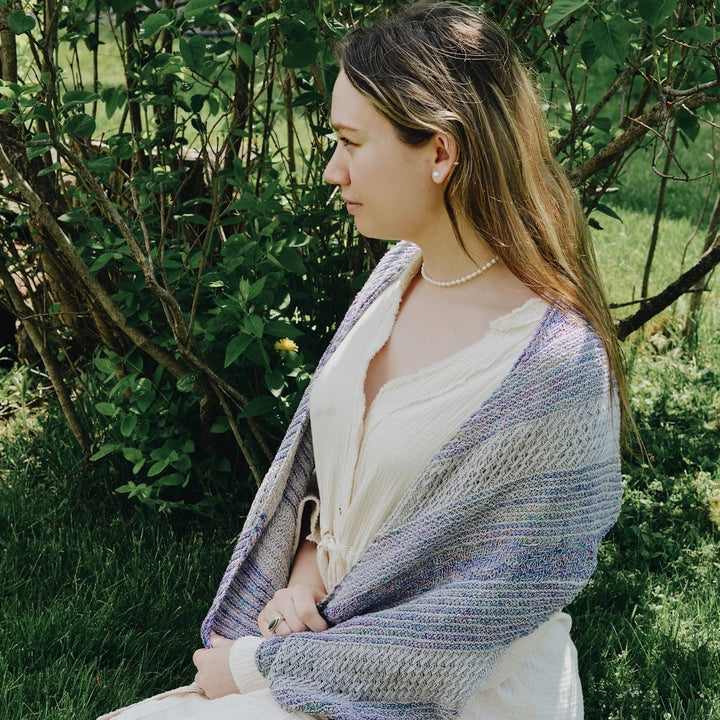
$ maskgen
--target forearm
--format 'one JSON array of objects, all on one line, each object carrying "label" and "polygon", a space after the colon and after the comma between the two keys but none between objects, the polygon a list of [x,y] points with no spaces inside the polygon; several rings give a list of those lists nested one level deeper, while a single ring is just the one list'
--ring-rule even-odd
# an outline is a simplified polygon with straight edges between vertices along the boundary
[{"label": "forearm", "polygon": [[291,570],[288,582],[288,587],[293,587],[299,585],[304,585],[313,589],[314,593],[320,597],[324,596],[327,592],[317,564],[317,545],[310,540],[305,539],[300,541]]}]

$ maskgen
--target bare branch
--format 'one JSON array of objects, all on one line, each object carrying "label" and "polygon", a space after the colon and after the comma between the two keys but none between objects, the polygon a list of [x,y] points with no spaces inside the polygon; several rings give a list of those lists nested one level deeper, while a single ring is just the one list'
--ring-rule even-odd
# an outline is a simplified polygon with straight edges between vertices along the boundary
[{"label": "bare branch", "polygon": [[177,378],[183,377],[188,371],[187,367],[162,348],[156,345],[138,329],[127,325],[127,319],[98,280],[92,275],[71,241],[64,232],[43,201],[17,170],[6,153],[4,147],[0,143],[0,168],[23,197],[31,212],[48,232],[65,256],[73,270],[100,304],[112,320],[128,339],[166,368]]},{"label": "bare branch", "polygon": [[[661,125],[665,121],[669,109],[667,103],[663,101],[659,101],[649,110],[631,123],[623,134],[614,139],[592,157],[567,174],[572,186],[578,186],[597,172],[607,167],[620,158],[627,152],[629,148],[643,138],[651,128]],[[701,91],[687,98],[684,104],[692,109],[703,106],[718,103],[719,99]]]},{"label": "bare branch", "polygon": [[638,311],[631,315],[618,321],[616,325],[618,338],[623,341],[633,332],[670,305],[682,295],[692,290],[694,285],[717,266],[720,262],[720,244],[715,244],[708,252],[703,255],[697,263],[657,295],[647,300]]}]

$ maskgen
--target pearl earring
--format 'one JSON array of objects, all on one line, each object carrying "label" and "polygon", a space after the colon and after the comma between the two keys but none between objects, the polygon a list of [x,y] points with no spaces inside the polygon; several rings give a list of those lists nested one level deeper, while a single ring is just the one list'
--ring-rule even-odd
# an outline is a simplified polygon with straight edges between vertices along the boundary
[{"label": "pearl earring", "polygon": [[432,172],[432,176],[433,180],[437,182],[440,178],[441,173],[440,172],[439,170],[435,170]]}]

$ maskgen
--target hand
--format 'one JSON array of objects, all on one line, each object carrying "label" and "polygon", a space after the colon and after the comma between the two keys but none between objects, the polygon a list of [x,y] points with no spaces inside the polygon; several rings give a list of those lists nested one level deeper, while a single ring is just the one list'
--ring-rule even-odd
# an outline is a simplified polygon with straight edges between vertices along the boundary
[{"label": "hand", "polygon": [[[258,626],[263,636],[267,638],[271,637],[275,634],[286,636],[296,632],[307,631],[320,632],[327,629],[328,625],[319,613],[316,606],[319,601],[324,597],[324,591],[302,584],[297,584],[277,591],[271,600],[260,613],[258,617]],[[270,623],[278,616],[282,620],[272,631],[268,630]]]},{"label": "hand", "polygon": [[195,676],[195,682],[210,700],[239,692],[230,669],[229,656],[233,641],[218,635],[213,631],[210,635],[211,649],[197,649],[193,656],[193,661],[198,671]]}]

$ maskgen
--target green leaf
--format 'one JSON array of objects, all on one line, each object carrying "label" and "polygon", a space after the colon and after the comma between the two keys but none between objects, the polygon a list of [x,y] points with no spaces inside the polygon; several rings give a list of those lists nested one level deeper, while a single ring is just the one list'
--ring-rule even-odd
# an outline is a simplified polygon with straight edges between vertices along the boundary
[{"label": "green leaf", "polygon": [[179,392],[187,393],[192,391],[194,387],[197,380],[197,373],[188,373],[183,376],[177,381],[176,386]]},{"label": "green leaf", "polygon": [[582,59],[588,69],[591,67],[601,55],[601,54],[598,50],[596,43],[592,40],[587,40],[581,44],[580,49]]},{"label": "green leaf", "polygon": [[61,169],[61,165],[58,161],[49,166],[37,172],[37,176],[42,177],[55,172]]},{"label": "green leaf", "polygon": [[214,434],[221,434],[226,432],[230,429],[230,425],[228,420],[226,416],[222,415],[217,418],[212,425],[209,431]]},{"label": "green leaf", "polygon": [[700,130],[700,122],[696,116],[682,109],[675,114],[675,120],[683,136],[692,142],[697,138]]},{"label": "green leaf", "polygon": [[250,315],[243,320],[243,329],[250,334],[258,338],[262,338],[264,327],[264,323],[262,319],[255,315]]},{"label": "green leaf", "polygon": [[94,134],[96,126],[95,121],[91,116],[85,113],[80,113],[69,116],[63,126],[63,132],[81,138],[90,138]]},{"label": "green leaf", "polygon": [[209,11],[217,11],[217,2],[214,0],[189,0],[185,6],[183,13],[183,17],[188,23],[192,24],[203,14]]},{"label": "green leaf", "polygon": [[651,27],[655,27],[663,22],[677,10],[677,0],[639,0],[637,8],[639,16]]},{"label": "green leaf", "polygon": [[193,94],[190,100],[190,106],[191,110],[195,113],[199,113],[202,109],[205,102],[205,96],[200,94]]},{"label": "green leaf", "polygon": [[311,65],[317,56],[321,46],[313,40],[304,40],[300,41],[291,41],[288,46],[282,61],[282,65],[287,68],[296,69],[307,67]]},{"label": "green leaf", "polygon": [[303,332],[290,322],[283,320],[274,319],[267,322],[264,329],[265,334],[280,338],[286,337],[291,339],[295,339],[303,335]]},{"label": "green leaf", "polygon": [[596,206],[596,210],[610,217],[623,222],[621,217],[610,207],[601,203]]},{"label": "green leaf", "polygon": [[47,122],[52,122],[54,119],[53,113],[51,109],[48,105],[39,104],[33,108],[31,115],[34,119],[39,119],[43,120]]},{"label": "green leaf", "polygon": [[154,389],[147,379],[143,379],[138,382],[139,386],[135,391],[132,396],[133,401],[141,412],[146,412],[155,399],[156,394]]},{"label": "green leaf", "polygon": [[15,35],[21,35],[34,29],[36,25],[35,19],[21,10],[13,10],[8,15],[8,24],[10,28]]},{"label": "green leaf", "polygon": [[266,371],[264,377],[266,386],[272,395],[277,398],[281,395],[285,385],[285,379],[282,373],[278,370],[274,370],[272,371]]},{"label": "green leaf", "polygon": [[45,154],[51,149],[51,145],[49,143],[46,145],[31,146],[26,148],[26,153],[29,159],[33,159],[34,158]]},{"label": "green leaf", "polygon": [[144,455],[139,449],[132,447],[126,446],[122,448],[122,453],[125,458],[128,462],[137,463],[144,459]]},{"label": "green leaf", "polygon": [[587,6],[589,0],[554,0],[545,17],[544,25],[549,28],[558,24],[568,16]]},{"label": "green leaf", "polygon": [[136,7],[136,3],[132,0],[110,0],[109,4],[113,11],[119,15],[123,15],[131,10]]},{"label": "green leaf", "polygon": [[284,247],[277,255],[277,259],[285,269],[295,274],[304,275],[306,271],[306,269],[301,257],[295,249],[290,247]]},{"label": "green leaf", "polygon": [[252,284],[248,290],[247,295],[247,300],[252,300],[256,298],[261,293],[264,288],[266,280],[266,276],[263,276]]},{"label": "green leaf", "polygon": [[[182,472],[176,472],[164,476],[154,482],[155,485],[164,486],[186,486],[188,479],[187,475],[182,474]],[[180,469],[186,472],[189,468],[182,467]]]},{"label": "green leaf", "polygon": [[241,356],[253,339],[249,334],[239,334],[232,339],[228,344],[226,348],[224,367],[227,368]]},{"label": "green leaf", "polygon": [[254,54],[251,46],[245,43],[238,43],[236,46],[236,50],[241,60],[245,63],[247,67],[251,67],[253,63],[254,59]]},{"label": "green leaf", "polygon": [[113,157],[119,160],[128,159],[133,156],[133,149],[129,141],[123,139],[119,139],[115,142],[110,143],[110,151]]},{"label": "green leaf", "polygon": [[90,458],[91,461],[95,461],[100,459],[120,449],[120,444],[116,443],[106,443],[101,446]]},{"label": "green leaf", "polygon": [[64,93],[62,100],[62,106],[64,110],[88,103],[94,102],[100,99],[100,95],[88,91],[80,90],[74,90]]},{"label": "green leaf", "polygon": [[96,273],[107,265],[111,260],[118,260],[122,258],[122,254],[115,252],[105,252],[98,256],[89,267],[89,269],[92,273]]},{"label": "green leaf", "polygon": [[305,91],[296,96],[292,103],[292,107],[312,107],[321,104],[324,100],[323,96],[318,91]]},{"label": "green leaf", "polygon": [[105,156],[98,156],[85,161],[85,165],[88,170],[100,174],[108,174],[114,170],[116,166],[115,161],[113,158]]},{"label": "green leaf", "polygon": [[[133,433],[137,425],[138,420],[138,416],[132,413],[128,413],[123,418],[120,425],[120,432],[123,437],[130,437]],[[137,459],[127,458],[132,462],[137,462]]]},{"label": "green leaf", "polygon": [[255,417],[266,414],[274,409],[276,406],[277,401],[271,396],[262,396],[252,399],[240,414],[239,416],[244,418]]},{"label": "green leaf", "polygon": [[84,42],[88,50],[92,52],[97,49],[100,45],[105,43],[100,40],[98,34],[94,32],[90,32],[85,38]]},{"label": "green leaf", "polygon": [[93,363],[98,370],[103,373],[109,376],[114,376],[117,371],[117,366],[115,362],[107,358],[103,357],[97,357],[93,359]]},{"label": "green leaf", "polygon": [[598,20],[594,22],[591,28],[591,35],[599,51],[604,55],[617,63],[623,63],[626,57],[629,43],[629,36],[628,25],[625,19],[619,16],[614,16],[608,21],[602,20]]},{"label": "green leaf", "polygon": [[162,30],[170,27],[174,24],[175,20],[171,11],[162,11],[149,16],[142,24],[137,38],[147,40],[153,37]]},{"label": "green leaf", "polygon": [[117,406],[111,403],[107,402],[100,402],[95,404],[96,410],[102,415],[108,417],[113,417],[118,410]]},{"label": "green leaf", "polygon": [[172,457],[172,452],[171,454],[155,462],[149,469],[147,473],[147,477],[154,477],[160,474],[167,468],[171,461]]},{"label": "green leaf", "polygon": [[117,87],[111,87],[103,89],[101,93],[101,99],[105,106],[105,113],[107,118],[111,118],[116,111],[125,104],[127,93],[126,88],[119,86]]},{"label": "green leaf", "polygon": [[192,36],[187,39],[181,37],[179,45],[181,56],[188,67],[195,72],[200,72],[202,68],[202,64],[205,58],[207,41],[201,36]]}]

